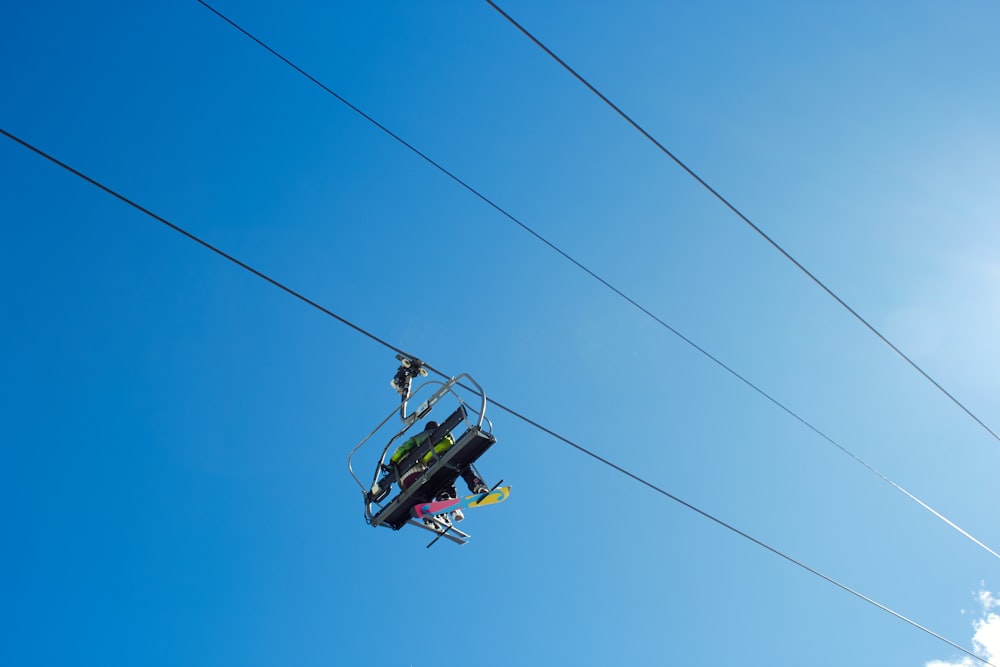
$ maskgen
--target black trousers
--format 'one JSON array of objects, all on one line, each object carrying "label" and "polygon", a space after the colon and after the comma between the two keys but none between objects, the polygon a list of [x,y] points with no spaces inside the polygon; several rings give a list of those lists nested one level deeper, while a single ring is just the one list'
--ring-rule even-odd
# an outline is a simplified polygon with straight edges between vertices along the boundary
[{"label": "black trousers", "polygon": [[[483,480],[478,477],[470,466],[462,470],[460,475],[467,485],[470,492],[474,492],[476,487],[484,484]],[[438,499],[451,498],[457,497],[457,491],[456,487],[453,483],[450,487],[445,489],[438,495]]]}]

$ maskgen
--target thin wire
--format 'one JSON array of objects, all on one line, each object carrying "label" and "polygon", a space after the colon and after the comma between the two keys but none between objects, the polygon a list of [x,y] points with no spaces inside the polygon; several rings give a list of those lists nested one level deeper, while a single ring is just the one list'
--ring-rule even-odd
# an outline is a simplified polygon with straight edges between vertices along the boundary
[{"label": "thin wire", "polygon": [[[490,404],[630,478],[776,555],[916,628],[987,665],[999,667],[940,634],[811,567],[703,510],[687,502],[620,466],[497,401],[489,399]],[[402,350],[269,276],[168,220],[13,134],[0,127],[0,133],[33,152],[182,235],[312,307],[344,324],[394,352],[415,358]],[[451,377],[428,364],[428,369],[445,378]]]},{"label": "thin wire", "polygon": [[991,548],[923,501],[918,498],[871,465],[867,463],[752,382],[606,280],[584,265],[453,173],[406,141],[331,89],[254,35],[203,0],[196,0],[231,26],[366,120],[454,181],[567,260],[693,348],[840,450],[977,545],[1000,560],[1000,554]]},{"label": "thin wire", "polygon": [[1000,436],[988,426],[968,408],[855,310],[744,214],[620,108],[512,17],[491,0],[484,0],[496,11],[599,98],[622,118],[693,178],[699,184],[765,240],[885,344],[992,436],[995,440],[1000,441]]},{"label": "thin wire", "polygon": [[114,197],[233,263],[327,315],[399,354],[406,353],[384,340],[375,336],[362,328],[343,318],[314,301],[211,244],[160,216],[38,148],[0,127],[0,133]]},{"label": "thin wire", "polygon": [[944,642],[987,665],[997,666],[980,656],[968,650],[924,626],[831,577],[815,569],[709,513],[674,495],[658,486],[565,437],[536,422],[508,407],[494,400],[490,400],[491,404],[577,450],[690,510],[822,579],[846,592],[859,598],[922,631]]}]

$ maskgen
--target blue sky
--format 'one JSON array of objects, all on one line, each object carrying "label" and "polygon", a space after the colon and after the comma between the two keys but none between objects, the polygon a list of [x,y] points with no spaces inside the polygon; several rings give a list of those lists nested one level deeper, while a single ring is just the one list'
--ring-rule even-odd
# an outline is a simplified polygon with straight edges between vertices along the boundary
[{"label": "blue sky", "polygon": [[[205,665],[662,664],[961,665],[961,653],[497,410],[491,414],[499,442],[480,463],[484,475],[514,485],[506,504],[468,512],[469,545],[425,548],[426,532],[370,529],[345,463],[349,450],[394,406],[392,353],[5,138],[0,143],[0,339],[3,343],[0,449],[4,511],[0,575],[3,664]],[[496,399],[747,533],[968,648],[997,657],[999,562],[193,1],[180,3],[8,3],[0,9],[0,126],[374,333],[449,373],[469,372]],[[1000,307],[999,25],[995,2],[511,3],[501,5],[745,213],[996,431],[1000,426]],[[219,9],[863,459],[996,550],[1000,548],[996,485],[1000,445],[781,256],[484,3],[239,3],[219,1]]]}]

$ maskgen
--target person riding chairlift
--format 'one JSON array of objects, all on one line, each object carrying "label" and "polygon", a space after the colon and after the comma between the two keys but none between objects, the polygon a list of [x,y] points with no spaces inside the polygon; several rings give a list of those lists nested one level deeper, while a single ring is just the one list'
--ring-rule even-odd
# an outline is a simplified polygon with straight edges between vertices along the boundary
[{"label": "person riding chairlift", "polygon": [[[449,432],[431,448],[423,457],[407,470],[400,473],[400,486],[405,489],[427,469],[427,464],[435,457],[443,456],[455,443],[454,437]],[[428,421],[424,426],[424,430],[402,443],[395,451],[389,460],[394,464],[398,464],[408,453],[425,442],[440,425],[434,421]],[[459,472],[471,492],[477,494],[486,493],[490,490],[470,466],[466,466]],[[450,487],[440,490],[435,499],[440,501],[457,497],[457,490],[453,482]],[[452,521],[460,521],[464,519],[464,515],[461,510],[455,510],[450,513]],[[434,525],[431,520],[425,518],[425,524]]]}]

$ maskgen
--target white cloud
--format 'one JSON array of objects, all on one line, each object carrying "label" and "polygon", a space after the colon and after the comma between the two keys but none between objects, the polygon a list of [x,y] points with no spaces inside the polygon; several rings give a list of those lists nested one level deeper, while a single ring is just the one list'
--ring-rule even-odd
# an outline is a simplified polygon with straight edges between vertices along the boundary
[{"label": "white cloud", "polygon": [[[995,663],[1000,660],[1000,615],[992,610],[1000,608],[1000,598],[985,588],[978,593],[977,597],[982,607],[982,616],[973,622],[974,633],[972,638],[973,652],[984,660]],[[925,663],[925,667],[974,667],[983,663],[967,656],[956,662],[949,662],[936,660]]]},{"label": "white cloud", "polygon": [[989,613],[984,620],[976,623],[976,630],[973,640],[975,651],[980,655],[988,660],[993,660],[993,658],[1000,658],[1000,614],[994,613]]}]

